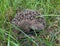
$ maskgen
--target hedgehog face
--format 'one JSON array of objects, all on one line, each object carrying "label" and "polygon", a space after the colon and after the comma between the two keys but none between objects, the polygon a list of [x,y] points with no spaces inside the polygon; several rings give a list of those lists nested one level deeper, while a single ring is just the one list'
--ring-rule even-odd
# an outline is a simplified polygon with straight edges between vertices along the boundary
[{"label": "hedgehog face", "polygon": [[44,22],[41,21],[41,22],[36,19],[34,20],[32,20],[31,23],[31,28],[34,30],[40,30],[44,29],[44,26],[45,28]]}]

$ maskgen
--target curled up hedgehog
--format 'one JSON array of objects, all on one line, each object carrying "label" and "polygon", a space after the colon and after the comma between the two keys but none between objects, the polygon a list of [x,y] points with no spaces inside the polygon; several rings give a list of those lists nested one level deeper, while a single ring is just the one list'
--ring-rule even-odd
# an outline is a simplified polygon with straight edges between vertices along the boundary
[{"label": "curled up hedgehog", "polygon": [[[22,29],[25,33],[29,34],[34,31],[32,30],[35,30],[37,33],[39,30],[43,30],[45,28],[46,24],[44,17],[38,12],[33,10],[27,9],[25,10],[24,10],[20,12],[18,12],[12,20],[12,24],[14,24]],[[20,32],[18,31],[17,30],[13,28],[13,31],[18,34]]]}]

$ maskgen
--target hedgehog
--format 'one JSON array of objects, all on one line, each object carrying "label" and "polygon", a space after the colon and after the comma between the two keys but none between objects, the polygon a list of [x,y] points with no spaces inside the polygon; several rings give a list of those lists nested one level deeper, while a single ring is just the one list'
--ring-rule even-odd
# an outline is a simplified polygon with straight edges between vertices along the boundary
[{"label": "hedgehog", "polygon": [[[26,33],[34,32],[33,31],[34,29],[37,33],[39,30],[43,30],[45,28],[46,24],[44,17],[41,15],[42,14],[37,11],[28,9],[26,9],[20,12],[16,13],[15,17],[13,18],[11,22],[13,23],[11,24],[14,24],[20,28]],[[13,28],[13,30],[15,33],[19,33],[19,31],[17,31],[17,30]]]}]

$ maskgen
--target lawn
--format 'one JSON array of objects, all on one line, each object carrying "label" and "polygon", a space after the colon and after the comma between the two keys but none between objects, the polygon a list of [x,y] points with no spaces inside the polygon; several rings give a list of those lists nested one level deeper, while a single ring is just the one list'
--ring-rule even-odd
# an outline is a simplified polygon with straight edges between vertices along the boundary
[{"label": "lawn", "polygon": [[[0,0],[0,46],[60,46],[60,0]],[[31,36],[31,37],[22,30],[13,24],[11,22],[17,12],[20,12],[24,10],[25,9],[29,9],[39,11],[37,12],[41,13],[42,17],[43,15],[46,22],[46,26],[44,30],[40,30],[38,35],[36,32],[35,35],[36,36]],[[21,32],[21,34],[18,34],[18,35],[12,31],[12,27],[13,27]],[[23,37],[25,37],[21,39],[20,37],[18,40],[18,36]]]}]

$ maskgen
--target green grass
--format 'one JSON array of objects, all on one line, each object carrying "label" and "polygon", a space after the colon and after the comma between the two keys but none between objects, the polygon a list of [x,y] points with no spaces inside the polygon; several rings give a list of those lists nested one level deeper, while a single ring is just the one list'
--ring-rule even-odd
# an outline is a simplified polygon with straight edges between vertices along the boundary
[{"label": "green grass", "polygon": [[[58,38],[60,41],[59,37],[60,39],[60,33],[59,35],[60,31],[60,19],[58,15],[60,15],[59,11],[60,13],[60,0],[0,0],[0,46],[22,46],[20,45],[29,46],[39,46],[39,44],[42,46],[42,44],[46,44],[46,46],[60,46],[60,44],[57,44],[56,41]],[[46,29],[44,31],[40,31],[40,32],[39,36],[37,33],[36,36],[31,38],[32,37],[30,37],[22,31],[22,30],[15,26],[10,23],[10,18],[11,20],[10,16],[11,17],[13,18],[16,13],[16,10],[22,11],[23,10],[26,9],[31,9],[36,10],[42,13],[45,17],[47,24]],[[18,30],[21,31],[24,36],[28,38],[24,39],[27,41],[25,41],[26,43],[27,44],[21,43],[25,40],[23,39],[21,40],[17,40],[17,39],[14,32],[12,31],[12,27],[14,27]],[[51,28],[51,32],[49,29],[47,32],[48,27]],[[55,25],[54,24],[55,21],[57,21]],[[57,27],[54,26],[57,25]]]}]

